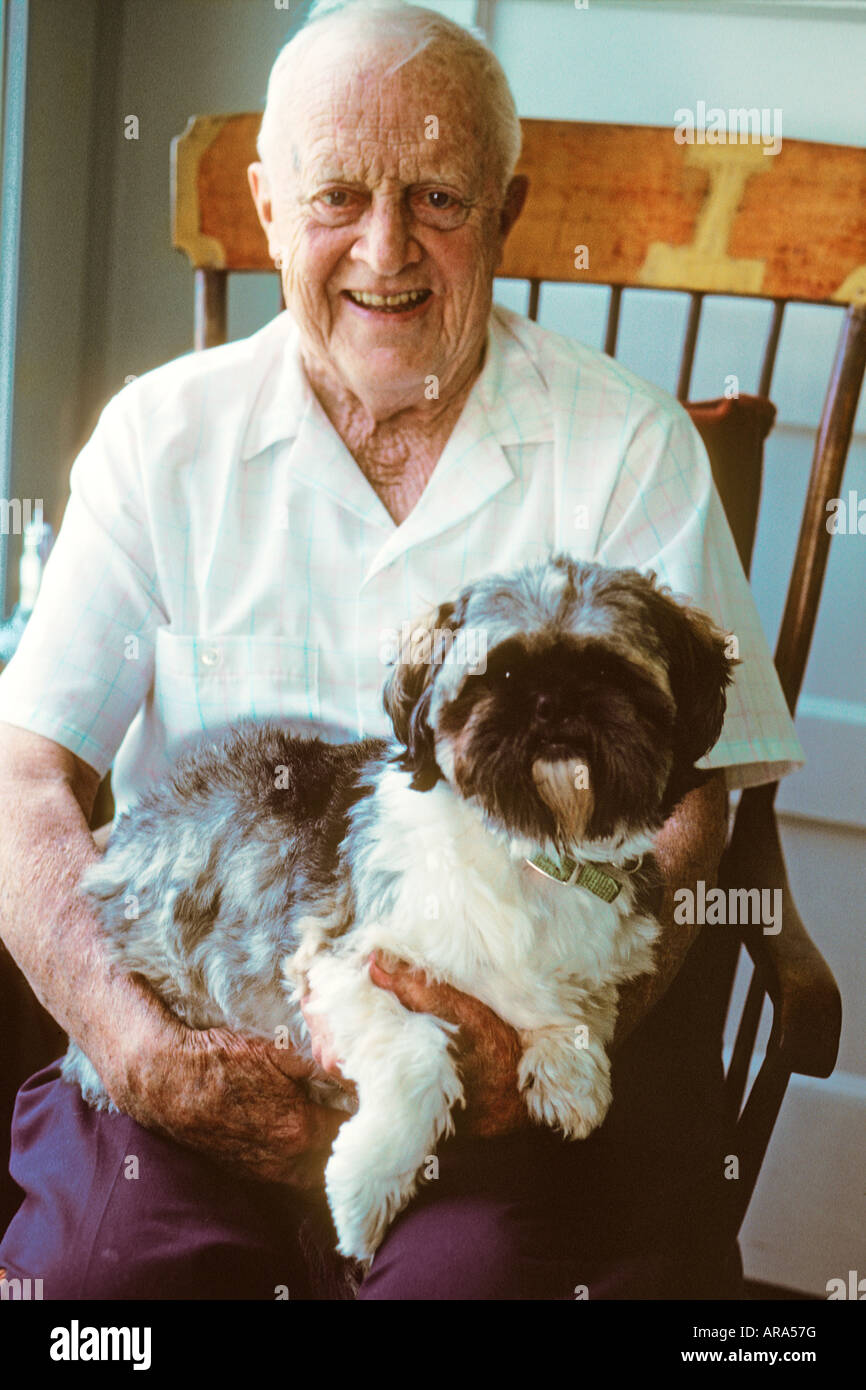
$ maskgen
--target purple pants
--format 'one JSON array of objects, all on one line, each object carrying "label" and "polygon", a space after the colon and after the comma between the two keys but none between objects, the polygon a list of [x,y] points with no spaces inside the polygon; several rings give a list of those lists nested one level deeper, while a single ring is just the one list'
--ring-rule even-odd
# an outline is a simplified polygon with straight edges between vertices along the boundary
[{"label": "purple pants", "polygon": [[[357,1296],[362,1299],[573,1299],[583,1286],[590,1298],[735,1297],[737,1286],[730,1251],[707,1250],[708,1195],[692,1163],[680,1163],[681,1179],[671,1184],[671,1158],[625,1143],[614,1122],[583,1143],[568,1143],[542,1129],[494,1140],[453,1139],[440,1147],[439,1177],[424,1188],[391,1227]],[[10,1171],[26,1196],[0,1245],[0,1264],[11,1278],[41,1278],[46,1299],[274,1299],[281,1285],[291,1298],[323,1297],[313,1291],[299,1230],[308,1212],[292,1193],[281,1187],[239,1179],[201,1156],[143,1129],[125,1115],[95,1113],[59,1075],[56,1064],[33,1076],[20,1090],[14,1117]],[[726,1261],[732,1283],[701,1291],[701,1284]]]}]

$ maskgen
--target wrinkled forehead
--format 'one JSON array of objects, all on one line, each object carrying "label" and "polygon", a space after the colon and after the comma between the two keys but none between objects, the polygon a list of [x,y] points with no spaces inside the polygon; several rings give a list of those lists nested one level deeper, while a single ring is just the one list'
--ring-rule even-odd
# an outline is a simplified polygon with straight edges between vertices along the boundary
[{"label": "wrinkled forehead", "polygon": [[469,70],[435,51],[425,51],[393,72],[389,70],[400,55],[387,51],[329,52],[323,40],[311,51],[301,79],[286,81],[274,96],[276,127],[292,147],[298,172],[306,179],[349,178],[373,182],[387,176],[408,185],[428,178],[448,176],[478,183],[496,180],[495,153],[482,104]]}]

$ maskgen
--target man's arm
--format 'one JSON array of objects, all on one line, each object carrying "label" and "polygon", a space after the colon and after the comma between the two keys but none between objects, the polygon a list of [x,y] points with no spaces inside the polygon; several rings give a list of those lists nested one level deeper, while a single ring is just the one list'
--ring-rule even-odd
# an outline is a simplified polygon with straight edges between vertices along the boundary
[{"label": "man's arm", "polygon": [[76,892],[82,873],[99,856],[87,825],[99,782],[97,772],[54,741],[0,722],[0,781],[4,810],[0,832],[0,927],[4,940],[41,1002],[90,1058],[116,1104],[141,1123],[234,1164],[256,1177],[304,1186],[316,1185],[342,1115],[307,1102],[296,1081],[310,1072],[309,1064],[288,1050],[222,1030],[192,1031],[175,1018],[144,983],[109,967],[95,917]]},{"label": "man's arm", "polygon": [[[406,1008],[428,1012],[460,1025],[461,1067],[468,1107],[460,1128],[479,1137],[494,1136],[529,1124],[529,1117],[517,1087],[517,1069],[522,1049],[516,1032],[486,1006],[445,984],[428,985],[423,973],[401,963],[387,969],[375,958],[370,967],[371,978],[380,987],[389,988]],[[713,885],[726,842],[728,798],[723,773],[717,772],[702,786],[685,796],[656,838],[656,857],[664,882],[662,906],[658,915],[663,930],[655,949],[656,971],[620,988],[620,1011],[611,1052],[615,1052],[637,1023],[664,994],[680,968],[698,929],[673,923],[673,892],[686,886],[694,890],[699,878]],[[320,1038],[312,1015],[309,1021],[315,1051],[326,1067],[339,1075],[337,1061],[329,1052],[327,1038]]]},{"label": "man's arm", "polygon": [[723,772],[714,772],[706,783],[683,798],[656,838],[655,856],[664,882],[662,904],[657,914],[662,930],[654,951],[655,973],[629,982],[620,988],[620,1007],[611,1053],[615,1053],[632,1030],[665,993],[675,978],[701,926],[678,925],[673,918],[675,890],[686,888],[695,891],[697,882],[702,879],[708,888],[715,886],[718,867],[727,841],[728,825],[728,796]]}]

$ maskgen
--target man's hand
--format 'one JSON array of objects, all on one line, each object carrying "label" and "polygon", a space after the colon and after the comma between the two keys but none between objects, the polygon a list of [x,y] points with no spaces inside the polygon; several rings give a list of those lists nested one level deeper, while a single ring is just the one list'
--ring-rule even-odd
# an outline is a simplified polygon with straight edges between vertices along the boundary
[{"label": "man's hand", "polygon": [[[411,1011],[429,1013],[459,1026],[457,1041],[459,1065],[466,1098],[466,1112],[456,1117],[459,1131],[478,1137],[490,1137],[509,1132],[529,1124],[530,1118],[517,1088],[517,1069],[521,1054],[521,1044],[517,1032],[484,1004],[446,984],[428,982],[424,972],[401,962],[387,968],[378,953],[373,954],[370,965],[370,978],[377,986],[390,990],[404,1007]],[[317,1014],[305,1011],[315,1057],[325,1071],[343,1081],[330,1036]]]},{"label": "man's hand", "polygon": [[167,1014],[163,1026],[124,1048],[110,1079],[101,1073],[117,1106],[142,1124],[229,1165],[246,1176],[264,1181],[285,1183],[299,1189],[321,1190],[324,1169],[337,1131],[348,1115],[310,1101],[302,1084],[314,1069],[313,1064],[290,1049],[283,1049],[263,1039],[245,1037],[222,1027],[196,1032]]}]

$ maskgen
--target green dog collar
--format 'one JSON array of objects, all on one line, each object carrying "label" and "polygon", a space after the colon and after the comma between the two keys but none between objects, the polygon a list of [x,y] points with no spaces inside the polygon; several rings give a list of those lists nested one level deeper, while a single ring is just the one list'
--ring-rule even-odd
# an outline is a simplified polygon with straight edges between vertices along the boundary
[{"label": "green dog collar", "polygon": [[577,862],[566,856],[558,864],[546,855],[542,854],[526,861],[547,877],[566,885],[583,887],[608,903],[614,901],[621,891],[621,885],[613,877],[594,865],[586,863],[578,867]]}]

